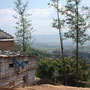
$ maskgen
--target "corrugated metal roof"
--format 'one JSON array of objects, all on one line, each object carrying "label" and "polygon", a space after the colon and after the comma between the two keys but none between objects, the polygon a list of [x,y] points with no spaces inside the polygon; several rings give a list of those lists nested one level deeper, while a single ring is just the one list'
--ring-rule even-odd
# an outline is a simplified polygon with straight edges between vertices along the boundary
[{"label": "corrugated metal roof", "polygon": [[11,51],[7,50],[9,51],[4,50],[0,50],[0,58],[3,57],[30,57],[35,58],[36,56],[37,55],[26,54],[18,52]]},{"label": "corrugated metal roof", "polygon": [[14,37],[6,32],[3,32],[5,31],[0,29],[0,39],[14,39]]}]

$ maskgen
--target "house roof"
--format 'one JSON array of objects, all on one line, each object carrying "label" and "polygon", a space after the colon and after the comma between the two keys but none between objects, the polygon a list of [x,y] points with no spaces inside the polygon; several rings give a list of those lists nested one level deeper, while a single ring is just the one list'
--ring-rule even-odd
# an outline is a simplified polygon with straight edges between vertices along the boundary
[{"label": "house roof", "polygon": [[37,55],[30,54],[26,53],[22,53],[18,51],[19,52],[16,52],[8,50],[9,51],[4,50],[0,50],[0,59],[2,57],[6,58],[7,57],[28,57],[35,58]]},{"label": "house roof", "polygon": [[0,29],[0,39],[14,39],[14,37],[6,32],[3,32],[5,31]]}]

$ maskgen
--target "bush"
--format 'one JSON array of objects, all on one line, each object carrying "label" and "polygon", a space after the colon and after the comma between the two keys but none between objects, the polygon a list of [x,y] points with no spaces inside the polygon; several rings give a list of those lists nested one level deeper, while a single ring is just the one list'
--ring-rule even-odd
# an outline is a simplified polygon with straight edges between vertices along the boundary
[{"label": "bush", "polygon": [[[37,63],[37,67],[36,72],[37,70],[36,74],[38,77],[42,79],[47,78],[52,81],[52,82],[56,84],[57,83],[63,84],[64,82],[64,71],[63,64],[62,60],[51,60],[53,61],[47,60],[41,60]],[[88,79],[88,72],[87,71],[89,67],[89,64],[86,64],[86,61],[84,60],[81,61],[79,65],[79,72],[77,76],[76,69],[76,64],[75,59],[69,58],[65,58],[66,63],[66,67],[67,77],[68,85],[75,86],[77,81],[77,77],[78,77],[78,81],[87,81]]]}]

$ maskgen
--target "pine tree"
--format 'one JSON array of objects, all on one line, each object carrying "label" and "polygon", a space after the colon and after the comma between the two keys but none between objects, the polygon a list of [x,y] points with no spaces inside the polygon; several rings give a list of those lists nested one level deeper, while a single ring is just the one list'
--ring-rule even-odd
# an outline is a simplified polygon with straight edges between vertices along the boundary
[{"label": "pine tree", "polygon": [[27,1],[24,5],[22,1],[23,0],[17,0],[15,3],[16,7],[15,10],[17,14],[15,16],[14,14],[14,18],[18,21],[16,21],[16,30],[17,30],[16,34],[17,44],[18,44],[22,47],[22,51],[25,52],[26,52],[26,51],[30,46],[31,38],[31,34],[33,30],[32,24],[30,19],[29,21],[29,16],[31,15],[27,13],[26,10],[28,6],[28,2]]},{"label": "pine tree", "polygon": [[[60,18],[59,13],[60,15],[59,8],[59,0],[52,0],[52,2],[51,6],[53,6],[55,8],[57,12],[56,11],[57,15],[57,19],[54,19],[53,22],[53,27],[59,30],[60,41],[61,53],[62,58],[63,62],[64,72],[64,85],[67,85],[67,79],[66,70],[66,66],[64,56],[64,50],[63,41],[63,37],[61,29],[63,28],[64,24],[64,20],[62,19],[61,21]],[[50,5],[50,4],[49,3],[49,5]]]},{"label": "pine tree", "polygon": [[[66,37],[68,38],[72,38],[74,42],[75,40],[76,44],[76,62],[77,60],[76,67],[76,72],[78,76],[78,72],[79,66],[78,68],[79,64],[79,44],[82,45],[88,40],[89,40],[89,37],[86,33],[87,29],[88,31],[89,25],[89,21],[88,23],[89,16],[84,13],[86,10],[88,13],[88,8],[86,7],[81,7],[80,2],[82,1],[80,0],[67,0],[67,5],[65,7],[65,11],[63,12],[66,17],[66,23],[68,27],[69,31],[66,33],[65,34]],[[82,10],[79,8],[83,8],[83,10]]]}]

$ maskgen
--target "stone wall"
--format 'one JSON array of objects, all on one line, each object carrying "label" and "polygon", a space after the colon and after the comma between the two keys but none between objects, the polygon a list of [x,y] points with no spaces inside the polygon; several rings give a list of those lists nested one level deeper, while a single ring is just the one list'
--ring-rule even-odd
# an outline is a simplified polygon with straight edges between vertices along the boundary
[{"label": "stone wall", "polygon": [[[33,58],[30,56],[19,56],[15,57],[0,57],[0,86],[9,87],[14,87],[18,85],[23,83],[25,86],[25,84],[29,85],[33,83],[35,79],[35,62],[34,58]],[[12,62],[13,58],[15,58],[20,62],[24,61],[24,66],[26,67],[22,68],[21,65],[19,68],[12,66],[13,62],[13,60]]]}]

